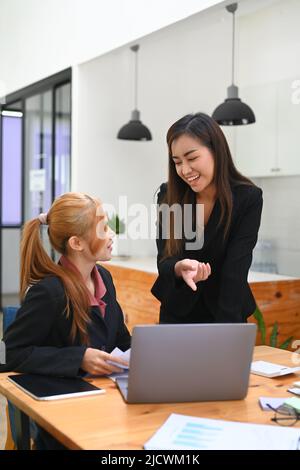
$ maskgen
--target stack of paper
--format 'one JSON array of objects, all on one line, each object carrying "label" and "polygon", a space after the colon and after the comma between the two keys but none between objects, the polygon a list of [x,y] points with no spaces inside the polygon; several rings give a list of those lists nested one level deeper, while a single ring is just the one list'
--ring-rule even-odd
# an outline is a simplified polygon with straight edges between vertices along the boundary
[{"label": "stack of paper", "polygon": [[290,428],[277,426],[259,425],[245,423],[231,422],[186,416],[177,414],[172,414],[163,425],[148,442],[145,443],[144,448],[148,450],[191,450],[189,449],[199,450],[294,450],[298,449],[300,445],[300,428]]}]

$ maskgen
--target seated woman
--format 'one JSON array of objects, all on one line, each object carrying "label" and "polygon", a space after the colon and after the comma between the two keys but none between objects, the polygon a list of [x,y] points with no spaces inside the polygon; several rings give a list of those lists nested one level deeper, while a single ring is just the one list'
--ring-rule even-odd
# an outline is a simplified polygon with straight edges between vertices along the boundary
[{"label": "seated woman", "polygon": [[[116,347],[125,350],[129,348],[131,338],[125,324],[122,311],[116,299],[116,293],[110,273],[104,267],[96,265],[96,261],[105,261],[110,260],[114,233],[107,225],[107,219],[98,200],[81,193],[66,193],[55,200],[49,212],[27,222],[24,227],[21,245],[21,306],[13,323],[6,331],[3,339],[6,345],[6,364],[0,367],[0,372],[13,371],[69,377],[75,377],[88,373],[94,375],[105,375],[114,372],[121,372],[124,361],[109,354]],[[53,262],[43,247],[40,235],[40,224],[48,224],[48,234],[52,247],[61,254],[58,264]],[[49,444],[51,436],[47,435],[42,445],[47,448],[56,448],[55,443]],[[108,363],[113,358],[114,362],[120,364],[120,368]]]}]

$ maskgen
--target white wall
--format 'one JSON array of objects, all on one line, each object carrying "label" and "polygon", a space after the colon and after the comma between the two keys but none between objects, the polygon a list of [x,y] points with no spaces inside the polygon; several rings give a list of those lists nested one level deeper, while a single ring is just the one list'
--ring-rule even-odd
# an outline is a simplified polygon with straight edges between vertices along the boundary
[{"label": "white wall", "polygon": [[[115,136],[121,125],[128,121],[133,104],[133,55],[128,46],[121,47],[100,57],[73,68],[73,189],[89,192],[99,196],[106,202],[117,203],[118,194],[127,194],[130,202],[151,203],[156,187],[167,178],[167,151],[165,143],[165,133],[170,124],[185,113],[201,110],[209,113],[225,98],[226,88],[230,81],[231,20],[222,6],[193,16],[139,40],[141,47],[139,58],[139,105],[142,121],[149,126],[153,134],[153,141],[145,143],[118,141]],[[297,22],[300,15],[300,0],[246,0],[240,5],[237,23],[237,84],[241,87],[300,75],[300,34]],[[258,181],[264,190],[264,209],[260,236],[277,240],[279,272],[285,274],[300,276],[300,253],[299,226],[300,200],[299,195],[300,177],[263,179]],[[80,36],[73,38],[73,49],[70,43],[62,41],[63,27],[72,28],[68,22],[62,21],[57,33],[63,53],[58,49],[55,35],[45,34],[54,44],[53,52],[47,41],[49,65],[37,45],[33,45],[31,36],[26,38],[33,48],[32,58],[26,48],[22,51],[22,37],[12,38],[1,13],[0,18],[0,39],[5,32],[11,41],[18,60],[10,59],[3,64],[0,70],[10,77],[11,91],[71,64],[70,56],[74,53],[76,64],[84,51],[84,45],[80,48]],[[14,24],[22,29],[22,23],[27,14],[21,0],[0,0],[0,10],[11,4],[19,14],[14,16]],[[32,19],[27,23],[29,30],[35,20],[32,11],[34,4],[40,13],[47,4],[48,23],[53,25],[55,18],[49,9],[50,1],[37,2],[26,0],[26,10],[31,13]],[[131,247],[134,254],[143,255],[155,254],[155,242],[138,242]],[[85,46],[102,47],[102,43],[93,43],[90,31],[84,41]],[[225,130],[234,153],[234,132]],[[84,12],[80,10],[78,0],[73,0],[72,5],[76,4],[78,17],[86,18]],[[0,40],[0,57],[5,53],[8,58],[7,46]],[[65,13],[72,3],[64,0],[60,3]],[[87,48],[87,58],[95,55],[97,51]],[[59,5],[55,0],[51,0],[51,5]],[[47,31],[47,21],[42,26]],[[185,5],[190,2],[177,2]]]},{"label": "white wall", "polygon": [[[209,113],[225,98],[226,88],[230,81],[231,21],[222,6],[194,16],[139,40],[141,47],[139,56],[140,90],[139,108],[142,112],[142,121],[149,126],[153,134],[153,141],[145,143],[117,141],[116,134],[121,125],[128,121],[132,106],[132,74],[133,60],[132,53],[127,46],[79,66],[74,84],[78,99],[75,111],[74,132],[73,184],[75,189],[91,192],[100,196],[105,202],[116,203],[118,194],[127,194],[130,202],[152,203],[154,190],[167,176],[167,151],[165,143],[166,130],[172,122],[186,113],[202,110]],[[300,0],[285,0],[262,3],[252,10],[255,2],[245,2],[243,6],[250,11],[239,12],[237,23],[237,84],[242,88],[251,85],[300,75],[300,47],[300,33],[297,22],[300,15]],[[300,201],[299,194],[300,177],[258,180],[265,192],[265,204],[260,237],[277,239],[277,264],[281,273],[300,276],[300,255],[299,226],[295,219],[295,213],[300,213]],[[132,250],[137,255],[155,254],[154,242],[134,243]],[[224,128],[234,155],[235,129]],[[280,201],[282,210],[278,211],[274,200]]]},{"label": "white wall", "polygon": [[268,8],[265,8],[243,17],[239,21],[238,25],[239,29],[239,35],[237,47],[238,63],[237,78],[242,86],[246,86],[286,79],[300,74],[300,31],[299,27],[300,11],[300,0],[281,0],[276,2]]},{"label": "white wall", "polygon": [[[137,38],[143,36],[221,2],[221,0],[116,0],[0,0],[0,99],[5,95],[24,87],[70,66],[74,66],[74,77],[73,96],[76,97],[76,65],[111,50]],[[4,262],[5,273],[3,290],[7,293],[17,292],[18,288],[17,260],[10,264],[5,257]],[[6,253],[12,252],[16,254],[15,241],[6,237],[5,241]],[[74,106],[74,131],[76,128],[76,106]],[[74,161],[77,148],[73,146]]]},{"label": "white wall", "polygon": [[68,67],[90,59],[111,50],[137,38],[145,35],[173,23],[220,2],[222,0],[150,0],[0,0],[0,97]]},{"label": "white wall", "polygon": [[[74,79],[73,156],[73,189],[89,192],[101,197],[104,202],[117,205],[118,195],[127,195],[130,203],[141,203],[148,206],[152,203],[155,190],[167,177],[167,151],[165,143],[165,135],[170,124],[184,114],[201,110],[209,112],[225,97],[225,88],[230,78],[230,31],[231,23],[227,13],[222,10],[197,15],[148,36],[139,41],[141,48],[139,54],[139,106],[142,120],[151,130],[153,137],[152,142],[129,142],[117,140],[116,136],[120,127],[128,121],[133,107],[133,73],[134,57],[128,46],[121,48],[78,67]],[[155,255],[155,245],[154,240],[135,242],[132,250],[135,255]]]},{"label": "white wall", "polygon": [[[231,18],[222,6],[191,17],[181,22],[152,34],[139,41],[141,45],[139,56],[139,107],[142,112],[142,119],[150,128],[153,134],[153,141],[145,143],[117,141],[116,135],[120,126],[129,120],[130,112],[133,107],[133,55],[128,46],[121,48],[78,67],[74,83],[74,90],[73,169],[73,187],[77,190],[88,191],[98,195],[106,202],[116,205],[118,195],[127,195],[130,203],[139,202],[148,206],[153,200],[153,195],[159,184],[167,179],[167,151],[165,143],[166,131],[172,122],[189,112],[202,111],[209,113],[224,99],[231,77]],[[148,255],[155,254],[154,241],[134,243],[132,251],[137,255]],[[234,129],[223,128],[234,151]],[[246,10],[247,16],[241,16],[237,23],[240,29],[240,19],[257,14]],[[245,52],[248,58],[252,58],[251,43]],[[243,8],[248,10],[250,3],[253,9],[255,2],[244,2]],[[249,33],[251,38],[255,33],[255,29]]]}]

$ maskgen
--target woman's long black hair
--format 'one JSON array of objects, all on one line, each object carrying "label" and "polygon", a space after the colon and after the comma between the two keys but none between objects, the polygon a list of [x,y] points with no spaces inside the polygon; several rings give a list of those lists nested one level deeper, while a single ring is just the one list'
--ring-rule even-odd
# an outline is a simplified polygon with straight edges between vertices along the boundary
[{"label": "woman's long black hair", "polygon": [[[193,137],[197,139],[212,152],[214,160],[214,171],[213,182],[216,188],[217,194],[221,209],[221,214],[218,227],[224,223],[224,240],[228,232],[231,220],[233,203],[232,198],[232,191],[231,187],[235,185],[253,185],[254,183],[239,172],[235,167],[227,141],[219,125],[209,116],[203,113],[197,113],[195,114],[189,114],[176,121],[169,129],[167,133],[167,140],[169,155],[169,173],[166,197],[164,202],[171,206],[176,203],[181,205],[183,210],[185,204],[191,204],[195,203],[195,194],[187,183],[177,174],[174,162],[172,158],[172,152],[171,147],[175,139],[185,134]],[[172,234],[174,234],[174,221],[171,220],[171,233],[170,239],[166,240],[164,257],[179,255],[183,250],[184,240],[175,238]]]}]

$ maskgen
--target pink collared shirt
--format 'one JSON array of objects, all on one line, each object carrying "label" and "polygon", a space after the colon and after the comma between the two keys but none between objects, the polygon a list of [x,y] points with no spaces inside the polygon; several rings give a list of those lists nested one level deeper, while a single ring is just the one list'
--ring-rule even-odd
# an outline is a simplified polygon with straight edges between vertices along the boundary
[{"label": "pink collared shirt", "polygon": [[[90,299],[90,306],[99,306],[102,317],[106,316],[105,315],[106,303],[102,299],[106,293],[106,287],[98,270],[95,265],[91,273],[91,276],[93,280],[95,288],[95,293],[93,296],[89,290],[88,291]],[[66,256],[62,255],[59,260],[60,264],[65,267],[80,275],[82,275],[77,268]]]}]

